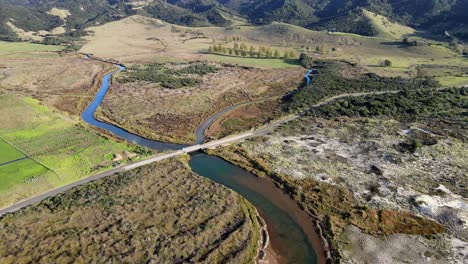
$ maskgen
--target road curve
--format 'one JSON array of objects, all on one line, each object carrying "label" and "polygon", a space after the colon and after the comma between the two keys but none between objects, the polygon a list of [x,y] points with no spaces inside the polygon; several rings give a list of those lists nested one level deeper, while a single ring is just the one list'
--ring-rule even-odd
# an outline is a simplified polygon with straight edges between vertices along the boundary
[{"label": "road curve", "polygon": [[194,144],[202,144],[206,141],[205,134],[206,130],[221,116],[231,111],[240,107],[254,104],[266,101],[272,99],[280,97],[278,96],[272,96],[268,97],[265,97],[257,100],[251,101],[242,102],[231,106],[221,111],[214,114],[201,123],[197,128],[195,132],[196,138],[196,143]]}]

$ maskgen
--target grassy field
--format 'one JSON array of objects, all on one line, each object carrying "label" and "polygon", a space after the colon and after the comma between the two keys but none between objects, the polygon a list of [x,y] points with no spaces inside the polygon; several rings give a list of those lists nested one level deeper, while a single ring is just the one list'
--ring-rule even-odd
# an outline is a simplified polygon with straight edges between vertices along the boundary
[{"label": "grassy field", "polygon": [[282,59],[275,59],[253,58],[248,58],[229,56],[211,54],[207,56],[207,59],[220,62],[243,65],[248,66],[260,68],[279,68],[300,67],[297,64],[289,63]]},{"label": "grassy field", "polygon": [[[2,188],[0,192],[2,197],[0,207],[11,203],[23,197],[37,193],[29,187],[35,185],[36,178],[41,178],[48,187],[57,187],[98,172],[111,167],[115,164],[126,160],[112,162],[113,157],[118,154],[124,157],[128,156],[127,151],[137,151],[133,147],[120,143],[110,141],[82,127],[66,115],[53,111],[42,105],[37,100],[29,98],[19,98],[15,96],[3,95],[0,99],[0,133],[4,139],[23,150],[25,154],[39,161],[43,165],[37,165],[31,160],[16,162],[2,168],[1,178],[11,184],[3,183],[9,188]],[[23,193],[23,187],[33,193]],[[48,169],[52,172],[44,175]],[[45,191],[39,187],[38,191]]]},{"label": "grassy field", "polygon": [[63,50],[63,46],[47,45],[37,44],[25,42],[8,42],[0,41],[0,55],[5,56],[6,56],[13,53],[17,54],[17,53],[40,52],[55,52]]},{"label": "grassy field", "polygon": [[389,19],[385,17],[366,10],[362,10],[364,14],[371,22],[372,27],[376,30],[378,36],[385,38],[396,39],[400,40],[407,35],[411,35],[415,33],[414,29],[395,22],[390,21]]},{"label": "grassy field", "polygon": [[18,150],[6,142],[2,139],[0,139],[0,164],[6,162],[14,160],[21,158],[25,156],[22,152]]},{"label": "grassy field", "polygon": [[441,84],[443,86],[457,86],[468,85],[468,76],[456,77],[458,76],[444,76],[442,77],[436,77],[436,81],[437,79]]},{"label": "grassy field", "polygon": [[181,262],[196,263],[253,263],[257,253],[259,234],[255,208],[238,194],[191,172],[186,161],[173,159],[116,175],[78,187],[12,214],[7,215],[0,219],[0,262],[5,263],[47,262],[52,263],[88,263],[92,262],[109,263],[119,262],[130,263],[177,263]]},{"label": "grassy field", "polygon": [[[0,167],[0,193],[8,192],[13,189],[18,185],[25,183],[28,180],[35,181],[39,179],[50,172],[50,170],[35,161],[31,159],[25,159],[1,166]],[[51,173],[49,176],[53,176]]]},{"label": "grassy field", "polygon": [[[54,108],[76,115],[78,115],[87,103],[90,97],[94,95],[95,91],[94,79],[100,74],[110,68],[108,64],[95,62],[85,59],[83,55],[72,53],[66,53],[60,54],[56,52],[48,52],[49,46],[41,45],[33,45],[29,43],[2,43],[5,52],[0,52],[0,93],[4,93],[17,94],[21,96],[33,96],[49,107]],[[23,47],[27,48],[32,52],[23,52]],[[52,48],[58,49],[54,45]]]},{"label": "grassy field", "polygon": [[[154,139],[184,143],[194,142],[193,132],[199,123],[214,113],[236,103],[258,99],[262,96],[276,95],[297,87],[303,80],[304,69],[281,59],[249,58],[211,54],[206,53],[209,46],[220,45],[230,47],[234,44],[228,41],[234,36],[241,39],[237,43],[257,47],[262,46],[269,47],[273,50],[295,50],[299,52],[308,52],[313,60],[345,60],[358,65],[362,72],[371,72],[390,77],[401,76],[407,78],[415,77],[418,73],[416,68],[420,65],[468,65],[467,60],[460,57],[447,48],[439,45],[410,47],[404,47],[394,38],[364,38],[360,36],[331,34],[324,32],[319,32],[283,23],[275,23],[263,26],[241,26],[232,28],[210,27],[191,28],[173,25],[153,19],[135,16],[92,28],[94,34],[87,37],[89,42],[80,51],[96,54],[96,56],[129,64],[145,64],[157,62],[205,61],[216,62],[221,69],[219,74],[211,74],[203,77],[202,83],[196,87],[173,90],[162,89],[156,85],[142,82],[114,83],[105,99],[99,114],[100,119],[118,124],[131,131]],[[223,121],[228,131],[249,127],[255,119],[268,120],[269,116],[254,115],[255,110],[244,108]],[[379,23],[388,27],[386,30],[399,36],[412,31],[379,19]],[[392,67],[380,67],[384,58],[392,61]],[[444,84],[448,84],[448,75],[438,76]],[[224,65],[224,63],[241,65],[237,68]],[[249,116],[250,120],[237,118],[244,114]],[[285,87],[291,83],[297,83],[296,87]],[[240,69],[244,66],[249,66],[257,69]],[[317,48],[321,49],[325,45],[324,52],[316,52]],[[453,83],[461,81],[450,79]]]}]

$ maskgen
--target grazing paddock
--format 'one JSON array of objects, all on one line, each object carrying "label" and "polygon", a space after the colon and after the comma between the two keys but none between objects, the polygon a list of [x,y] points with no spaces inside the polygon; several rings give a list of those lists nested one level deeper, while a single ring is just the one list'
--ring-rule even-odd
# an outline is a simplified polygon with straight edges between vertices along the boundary
[{"label": "grazing paddock", "polygon": [[16,161],[5,165],[0,166],[0,197],[4,193],[9,191],[18,185],[28,184],[42,179],[45,175],[49,176],[54,177],[53,173],[49,173],[50,170],[33,160],[28,158],[23,160]]},{"label": "grazing paddock", "polygon": [[[126,153],[138,151],[135,146],[130,146],[126,144],[111,141],[85,128],[66,115],[58,112],[54,112],[34,99],[30,98],[20,98],[10,95],[1,95],[0,100],[0,135],[6,140],[21,149],[28,157],[32,157],[41,164],[29,159],[19,161],[0,167],[1,195],[5,199],[0,199],[0,208],[34,194],[37,194],[51,188],[61,186],[106,169],[111,168],[114,164],[127,161],[127,158],[117,161],[113,161],[114,157],[118,155],[126,157]],[[8,155],[14,158],[21,154],[17,152],[17,156]],[[42,187],[34,188],[39,183]],[[2,149],[5,144],[0,141]]]},{"label": "grazing paddock", "polygon": [[23,153],[12,146],[7,142],[0,138],[0,164],[21,158],[25,156]]}]

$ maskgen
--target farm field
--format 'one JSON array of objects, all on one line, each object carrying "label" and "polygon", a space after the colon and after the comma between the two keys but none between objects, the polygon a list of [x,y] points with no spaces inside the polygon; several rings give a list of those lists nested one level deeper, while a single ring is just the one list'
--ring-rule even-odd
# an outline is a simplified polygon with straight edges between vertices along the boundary
[{"label": "farm field", "polygon": [[0,164],[3,163],[15,160],[21,158],[25,156],[23,153],[12,146],[2,139],[0,139]]},{"label": "farm field", "polygon": [[4,263],[33,262],[47,261],[55,263],[73,261],[91,262],[97,259],[107,262],[146,262],[151,260],[159,263],[179,261],[183,259],[188,262],[205,263],[230,262],[241,263],[252,263],[256,257],[259,238],[259,232],[255,208],[238,194],[191,172],[184,158],[169,160],[138,169],[119,174],[73,189],[16,213],[10,214],[0,219],[0,257]]},{"label": "farm field", "polygon": [[96,91],[96,85],[94,82],[97,76],[102,74],[112,67],[105,63],[95,62],[85,59],[83,55],[74,53],[60,53],[61,46],[51,46],[27,43],[14,43],[0,42],[0,55],[2,58],[0,62],[0,93],[16,94],[22,96],[33,96],[49,107],[64,111],[76,116],[80,114],[81,110],[85,107]]},{"label": "farm field", "polygon": [[37,44],[25,42],[8,42],[0,41],[0,54],[2,58],[9,57],[13,57],[19,54],[23,55],[27,55],[27,53],[34,53],[55,52],[63,50],[63,46]]},{"label": "farm field", "polygon": [[[32,159],[28,158],[27,159],[16,161],[15,162],[0,166],[0,193],[4,194],[13,190],[17,189],[19,185],[23,184],[28,181],[32,184],[29,185],[38,185],[33,188],[41,189],[41,184],[47,182],[41,178],[53,177],[57,176],[47,168]],[[25,197],[30,194],[26,193],[22,193],[18,195],[22,195]],[[35,181],[42,180],[39,182]]]},{"label": "farm field", "polygon": [[[47,189],[63,185],[111,167],[115,164],[124,162],[130,158],[134,159],[140,156],[132,152],[139,150],[124,143],[113,142],[87,129],[63,113],[55,112],[40,104],[38,100],[25,97],[21,98],[11,95],[1,95],[0,100],[0,110],[3,114],[0,118],[0,134],[4,139],[18,147],[28,156],[36,160],[28,159],[16,162],[0,167],[0,172],[3,184],[0,193],[1,200],[0,207],[5,206],[28,196],[42,192]],[[122,158],[112,161],[118,154]],[[43,186],[42,188],[34,188],[37,184]],[[17,153],[17,149],[13,149],[11,153]]]}]

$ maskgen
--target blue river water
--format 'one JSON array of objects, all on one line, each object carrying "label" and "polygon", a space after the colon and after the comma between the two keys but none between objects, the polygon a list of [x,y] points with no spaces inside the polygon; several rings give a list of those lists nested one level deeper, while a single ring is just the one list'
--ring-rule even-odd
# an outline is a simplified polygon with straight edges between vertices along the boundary
[{"label": "blue river water", "polygon": [[[306,234],[298,219],[304,219],[304,212],[298,208],[297,204],[279,189],[274,186],[272,182],[258,177],[234,165],[219,158],[201,153],[191,154],[190,167],[194,172],[221,184],[239,193],[252,203],[261,213],[268,225],[274,251],[281,257],[281,263],[317,263],[317,256],[311,241],[311,231]],[[82,114],[82,119],[90,125],[110,132],[117,136],[130,142],[160,151],[182,149],[185,145],[167,143],[150,140],[131,133],[114,125],[96,120],[94,116],[95,112],[103,100],[111,84],[112,74],[125,70],[125,66],[117,65],[118,71],[106,74],[102,80],[102,86],[91,103]],[[307,229],[312,226],[312,222],[306,222]],[[302,214],[302,218],[297,216]]]},{"label": "blue river water", "polygon": [[311,81],[311,79],[309,75],[313,72],[313,69],[309,69],[308,72],[303,76],[305,77],[307,81],[307,85],[309,85]]}]

